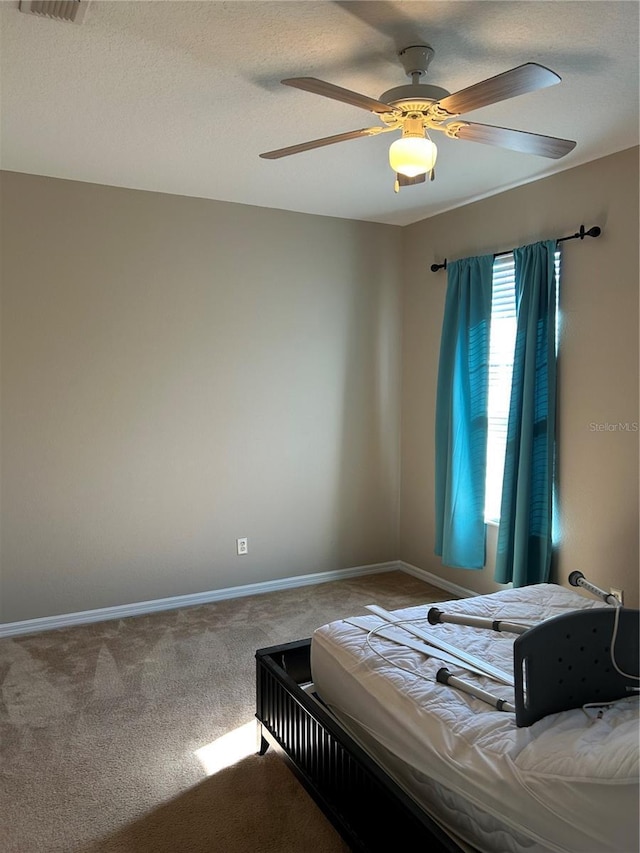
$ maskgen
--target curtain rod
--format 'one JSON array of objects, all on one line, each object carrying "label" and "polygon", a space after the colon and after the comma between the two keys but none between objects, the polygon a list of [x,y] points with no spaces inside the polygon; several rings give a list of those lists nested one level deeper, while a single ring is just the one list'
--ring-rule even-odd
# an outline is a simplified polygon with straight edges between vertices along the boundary
[{"label": "curtain rod", "polygon": [[[595,238],[601,235],[601,228],[597,226],[594,226],[587,231],[584,227],[584,225],[581,225],[579,231],[575,234],[555,239],[557,243],[568,240],[577,239],[583,240],[586,236]],[[446,257],[442,264],[432,264],[430,268],[432,272],[447,268],[447,260]],[[509,253],[514,250],[506,250],[502,252],[494,253],[493,258]]]}]

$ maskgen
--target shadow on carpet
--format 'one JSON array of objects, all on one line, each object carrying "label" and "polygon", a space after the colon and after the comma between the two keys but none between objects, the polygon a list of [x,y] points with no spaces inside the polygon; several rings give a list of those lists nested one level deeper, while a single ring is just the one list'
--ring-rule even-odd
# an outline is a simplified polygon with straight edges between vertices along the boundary
[{"label": "shadow on carpet", "polygon": [[262,756],[252,755],[217,773],[112,835],[84,849],[82,853],[250,853],[308,853],[347,853],[350,849],[334,829],[277,754],[270,752]]}]

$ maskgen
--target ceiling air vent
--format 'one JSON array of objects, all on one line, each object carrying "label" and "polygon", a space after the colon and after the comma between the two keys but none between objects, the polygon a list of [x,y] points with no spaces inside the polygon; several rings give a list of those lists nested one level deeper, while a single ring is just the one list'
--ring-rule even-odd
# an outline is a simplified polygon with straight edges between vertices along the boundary
[{"label": "ceiling air vent", "polygon": [[85,13],[89,0],[20,0],[19,5],[19,10],[25,13],[32,14],[56,20],[74,23],[81,23]]}]

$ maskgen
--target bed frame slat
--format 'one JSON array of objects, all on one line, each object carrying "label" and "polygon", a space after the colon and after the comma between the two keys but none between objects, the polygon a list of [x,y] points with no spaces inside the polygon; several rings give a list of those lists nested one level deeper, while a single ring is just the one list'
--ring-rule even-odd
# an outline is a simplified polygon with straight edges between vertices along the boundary
[{"label": "bed frame slat", "polygon": [[256,693],[261,755],[272,745],[280,752],[305,787],[353,850],[367,853],[388,848],[386,840],[392,834],[395,849],[406,850],[417,844],[428,853],[461,853],[461,849],[380,767],[344,730],[319,701],[302,688],[311,682],[310,659],[310,639],[259,650],[256,654]]}]

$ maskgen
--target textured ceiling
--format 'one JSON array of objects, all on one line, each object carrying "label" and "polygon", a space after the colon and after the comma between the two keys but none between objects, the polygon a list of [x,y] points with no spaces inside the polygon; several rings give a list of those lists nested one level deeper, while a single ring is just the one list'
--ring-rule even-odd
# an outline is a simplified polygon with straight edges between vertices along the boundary
[{"label": "textured ceiling", "polygon": [[[404,225],[468,202],[638,144],[638,2],[547,2],[478,0],[450,2],[297,2],[192,2],[188,0],[91,0],[80,26],[19,13],[17,1],[0,3],[1,43],[0,166],[8,170],[312,213]],[[395,134],[353,140],[273,161],[258,158],[260,152],[379,123],[365,110],[280,85],[282,77],[314,76],[376,98],[389,88],[408,83],[396,54],[404,46],[426,42],[436,49],[427,80],[452,92],[531,60],[549,66],[562,77],[562,84],[466,114],[467,119],[577,140],[575,151],[557,161],[435,135],[439,150],[436,181],[392,192],[394,176],[387,163],[387,149]]]}]

